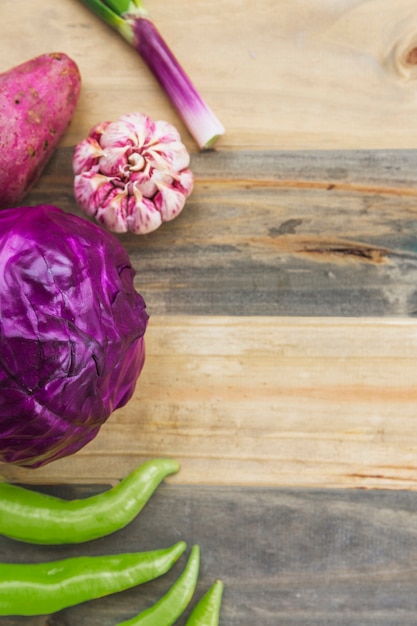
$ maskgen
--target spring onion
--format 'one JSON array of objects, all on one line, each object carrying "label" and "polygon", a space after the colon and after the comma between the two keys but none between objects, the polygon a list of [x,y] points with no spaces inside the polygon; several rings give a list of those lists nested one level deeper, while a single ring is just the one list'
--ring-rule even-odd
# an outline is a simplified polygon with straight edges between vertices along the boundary
[{"label": "spring onion", "polygon": [[139,54],[162,86],[200,149],[210,148],[225,131],[223,126],[202,98],[182,67],[153,23],[149,18],[146,9],[142,0],[80,0],[96,14],[119,33]]}]

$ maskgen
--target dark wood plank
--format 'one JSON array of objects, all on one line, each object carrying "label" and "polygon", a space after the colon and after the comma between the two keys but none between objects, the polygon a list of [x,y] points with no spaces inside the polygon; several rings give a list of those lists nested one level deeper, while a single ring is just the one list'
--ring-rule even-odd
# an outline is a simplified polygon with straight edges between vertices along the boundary
[{"label": "dark wood plank", "polygon": [[[226,582],[221,624],[225,626],[306,626],[415,625],[417,606],[417,571],[415,565],[417,554],[417,493],[401,491],[320,490],[316,491],[228,487],[195,487],[164,484],[135,521],[114,535],[79,547],[38,547],[19,544],[3,538],[0,542],[0,559],[30,562],[80,553],[89,554],[159,548],[184,538],[190,546],[195,542],[200,544],[202,552],[202,569],[196,599],[215,577],[220,577]],[[184,557],[169,574],[144,586],[69,609],[50,617],[18,618],[1,618],[1,625],[9,626],[112,626],[142,610],[162,595],[183,567]],[[64,497],[86,496],[98,490],[93,486],[66,486]],[[54,493],[61,493],[61,488],[42,488]]]},{"label": "dark wood plank", "polygon": [[[148,236],[120,235],[137,270],[136,285],[145,297],[151,314],[354,316],[414,316],[417,311],[417,151],[227,152],[192,154],[192,166],[196,179],[195,189],[183,213],[175,220]],[[59,149],[38,184],[25,200],[27,204],[52,203],[77,214],[72,192],[71,148]]]}]

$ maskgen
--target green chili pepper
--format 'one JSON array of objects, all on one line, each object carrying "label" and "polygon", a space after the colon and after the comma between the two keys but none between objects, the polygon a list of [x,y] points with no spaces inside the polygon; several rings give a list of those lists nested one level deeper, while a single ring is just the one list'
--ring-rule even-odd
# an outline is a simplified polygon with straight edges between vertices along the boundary
[{"label": "green chili pepper", "polygon": [[220,612],[224,586],[222,581],[216,580],[203,597],[198,601],[186,623],[186,626],[218,626],[219,622]]},{"label": "green chili pepper", "polygon": [[124,527],[137,516],[164,478],[178,471],[180,466],[176,461],[169,459],[154,459],[138,467],[114,487],[102,493],[84,499],[66,500],[7,483],[0,483],[0,534],[21,541],[37,544],[49,544],[80,543],[108,535]]},{"label": "green chili pepper", "polygon": [[185,610],[192,598],[197,582],[199,570],[200,558],[200,551],[199,546],[195,545],[192,549],[186,566],[183,572],[166,594],[155,604],[135,617],[126,621],[121,622],[118,626],[172,626]]},{"label": "green chili pepper", "polygon": [[44,563],[28,564],[0,563],[0,615],[17,615],[26,616],[50,614],[83,602],[119,592],[154,579],[166,573],[184,552],[186,548],[185,542],[179,542],[170,548],[148,552],[86,557],[82,556]]}]

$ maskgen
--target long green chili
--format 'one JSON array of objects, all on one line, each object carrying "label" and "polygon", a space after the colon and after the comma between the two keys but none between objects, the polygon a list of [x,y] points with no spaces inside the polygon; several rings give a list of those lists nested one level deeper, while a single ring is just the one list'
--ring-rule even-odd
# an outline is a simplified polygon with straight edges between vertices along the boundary
[{"label": "long green chili", "polygon": [[196,605],[186,623],[186,626],[218,626],[219,622],[220,612],[224,586],[222,580],[216,580],[205,594]]},{"label": "long green chili", "polygon": [[200,558],[200,551],[199,546],[195,545],[192,549],[187,563],[181,575],[164,596],[155,604],[136,616],[126,621],[121,622],[118,626],[172,626],[185,610],[191,600],[197,583],[199,570]]},{"label": "long green chili", "polygon": [[54,561],[31,564],[23,563],[0,563],[0,615],[15,615],[28,616],[50,614],[80,603],[122,591],[154,579],[166,573],[174,564],[187,548],[185,542],[181,541],[167,549],[146,552],[99,556],[80,556]]},{"label": "long green chili", "polygon": [[124,527],[137,516],[165,477],[178,471],[180,466],[176,461],[169,459],[153,459],[139,466],[114,487],[102,493],[83,499],[66,500],[7,483],[0,483],[0,534],[21,541],[37,544],[53,544],[80,543],[108,535]]}]

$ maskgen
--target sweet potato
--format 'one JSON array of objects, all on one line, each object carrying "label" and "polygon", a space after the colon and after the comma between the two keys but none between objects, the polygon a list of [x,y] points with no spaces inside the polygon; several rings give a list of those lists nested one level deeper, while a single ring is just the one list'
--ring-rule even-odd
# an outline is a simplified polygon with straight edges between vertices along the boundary
[{"label": "sweet potato", "polygon": [[0,75],[0,208],[15,206],[26,194],[39,177],[71,122],[77,103],[81,86],[81,77],[76,63],[64,53],[51,53],[36,57],[8,70]]}]

